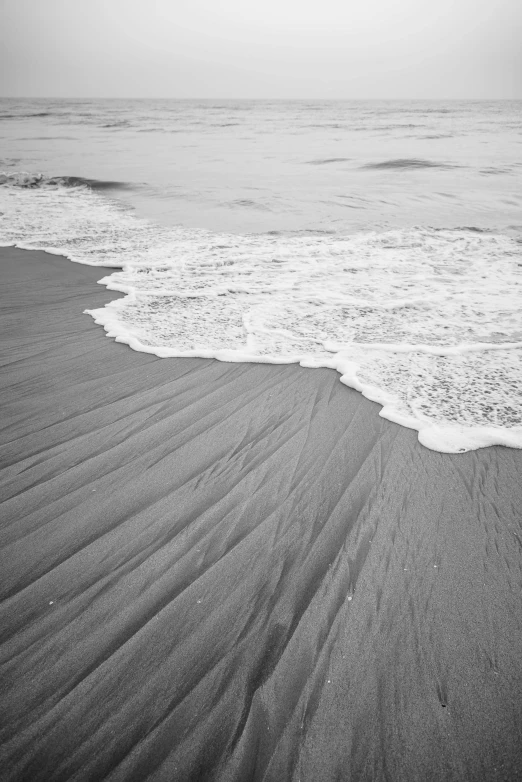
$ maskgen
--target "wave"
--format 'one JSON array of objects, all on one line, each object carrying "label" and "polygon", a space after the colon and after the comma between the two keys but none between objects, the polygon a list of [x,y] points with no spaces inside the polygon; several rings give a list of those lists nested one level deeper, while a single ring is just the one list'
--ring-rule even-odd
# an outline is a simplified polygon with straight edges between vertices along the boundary
[{"label": "wave", "polygon": [[88,178],[69,176],[71,177],[61,177],[61,179],[67,187],[79,187],[86,186],[93,190],[118,190],[127,189],[132,187],[131,183],[114,180],[100,180]]},{"label": "wave", "polygon": [[130,122],[127,120],[121,120],[117,121],[111,122],[101,125],[102,128],[125,128],[130,127]]},{"label": "wave", "polygon": [[126,189],[133,186],[129,183],[111,180],[100,180],[75,176],[62,176],[48,177],[41,174],[31,174],[24,172],[18,172],[11,174],[4,172],[0,172],[0,185],[21,188],[34,189],[39,188],[68,187],[73,188],[86,187],[92,190],[111,190]]},{"label": "wave", "polygon": [[460,226],[450,229],[434,229],[437,230],[446,231],[463,232],[461,231],[483,234],[492,234],[494,233],[493,229],[474,226]]},{"label": "wave", "polygon": [[489,167],[480,170],[480,174],[488,176],[489,175],[497,175],[510,174],[515,173],[511,169],[507,168],[495,167]]},{"label": "wave", "polygon": [[318,159],[314,160],[306,161],[308,165],[325,165],[339,163],[348,162],[352,159],[348,158],[339,157],[339,158]]},{"label": "wave", "polygon": [[392,130],[408,129],[421,128],[426,126],[424,124],[404,123],[392,123],[394,124],[382,125],[376,125],[372,128],[377,131]]},{"label": "wave", "polygon": [[34,136],[18,137],[18,140],[28,140],[30,141],[41,140],[45,141],[50,140],[77,140],[77,137],[73,136],[61,135],[54,136],[47,135],[43,136]]},{"label": "wave", "polygon": [[138,133],[168,133],[172,134],[177,133],[182,133],[183,131],[182,129],[164,128],[142,128],[137,130]]},{"label": "wave", "polygon": [[270,230],[265,232],[264,235],[268,237],[281,237],[304,236],[323,236],[321,235],[333,236],[337,234],[336,229],[296,229],[292,230]]},{"label": "wave", "polygon": [[430,134],[426,135],[418,136],[419,139],[434,140],[449,138],[453,138],[455,134]]},{"label": "wave", "polygon": [[413,170],[418,169],[433,168],[446,169],[459,167],[457,165],[451,164],[440,163],[424,159],[410,158],[403,159],[395,159],[374,163],[369,163],[360,167],[364,169],[379,170],[397,169],[402,170],[406,169]]},{"label": "wave", "polygon": [[272,211],[269,207],[264,204],[255,201],[250,199],[238,199],[232,201],[226,202],[226,206],[230,208],[237,208],[235,207],[254,209],[268,212]]},{"label": "wave", "polygon": [[324,123],[319,123],[302,125],[301,128],[312,129],[347,129],[348,127],[345,123],[330,123],[326,122]]},{"label": "wave", "polygon": [[[522,449],[522,334],[520,246],[512,236],[473,228],[435,229],[427,227],[328,235],[316,233],[231,235],[162,226],[140,219],[85,183],[98,181],[66,176],[50,185],[1,187],[0,243],[61,254],[77,262],[122,269],[100,281],[126,296],[89,313],[113,337],[137,350],[164,357],[183,356],[210,357],[229,362],[298,363],[307,367],[329,367],[340,373],[341,381],[382,405],[381,416],[419,431],[419,440],[430,449],[455,453],[497,443]],[[257,202],[245,200],[234,204],[259,209]]]},{"label": "wave", "polygon": [[53,116],[53,112],[38,112],[36,113],[20,113],[0,114],[0,119],[14,119],[37,118],[42,117]]}]

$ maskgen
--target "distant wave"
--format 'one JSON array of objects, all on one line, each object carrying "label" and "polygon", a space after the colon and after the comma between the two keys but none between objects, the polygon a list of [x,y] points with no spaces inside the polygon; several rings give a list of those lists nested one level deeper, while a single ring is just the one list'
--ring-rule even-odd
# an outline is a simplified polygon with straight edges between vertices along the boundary
[{"label": "distant wave", "polygon": [[384,125],[378,126],[380,125],[376,125],[371,129],[381,131],[385,130],[408,129],[426,127],[422,124],[404,123],[394,123],[392,124]]},{"label": "distant wave", "polygon": [[125,120],[120,120],[118,121],[113,122],[105,124],[104,124],[100,127],[107,128],[114,128],[129,127],[130,125],[129,121]]},{"label": "distant wave", "polygon": [[318,236],[327,235],[332,236],[338,234],[335,229],[318,229],[306,229],[284,230],[272,230],[268,231],[263,235],[270,236],[293,237],[296,236]]},{"label": "distant wave", "polygon": [[233,201],[227,202],[227,206],[233,208],[238,207],[254,209],[265,211],[272,211],[269,207],[253,200],[247,199],[238,199]]},{"label": "distant wave", "polygon": [[180,133],[184,131],[181,129],[175,129],[159,127],[158,127],[136,129],[138,133]]},{"label": "distant wave", "polygon": [[19,140],[27,140],[31,141],[36,140],[76,140],[76,137],[72,136],[62,135],[58,135],[56,136],[35,136],[19,137]]},{"label": "distant wave", "polygon": [[102,180],[73,176],[65,176],[47,177],[41,174],[30,174],[23,172],[15,172],[11,174],[4,172],[0,172],[0,185],[29,189],[61,186],[68,187],[87,187],[93,190],[123,189],[131,187],[130,183],[110,180]]},{"label": "distant wave", "polygon": [[73,187],[80,186],[87,186],[93,190],[124,189],[131,187],[131,184],[126,182],[111,180],[101,180],[79,177],[69,176],[71,177],[61,177],[59,178],[65,186]]},{"label": "distant wave", "polygon": [[26,118],[41,117],[52,116],[52,112],[40,112],[36,113],[28,113],[22,114],[24,113],[18,114],[14,113],[8,114],[0,114],[0,119],[19,119]]},{"label": "distant wave", "polygon": [[484,175],[490,175],[507,174],[514,173],[508,168],[491,167],[485,168],[480,170],[480,173]]},{"label": "distant wave", "polygon": [[379,162],[380,163],[369,163],[360,167],[364,169],[380,170],[397,169],[410,169],[433,168],[440,168],[444,169],[457,167],[456,166],[447,164],[439,163],[423,159],[412,158],[410,159],[397,159]]},{"label": "distant wave", "polygon": [[455,228],[447,229],[433,229],[441,232],[445,230],[456,232],[468,231],[481,234],[489,234],[494,233],[492,229],[473,226],[460,226]]},{"label": "distant wave", "polygon": [[296,235],[296,236],[303,235],[310,235],[314,236],[315,235],[319,236],[324,235],[335,235],[337,232],[333,229],[300,229],[285,233],[289,234]]},{"label": "distant wave", "polygon": [[312,165],[324,165],[345,162],[349,162],[351,158],[345,158],[341,157],[339,158],[319,159],[307,161],[307,164]]},{"label": "distant wave", "polygon": [[337,123],[317,123],[315,124],[307,124],[300,127],[305,129],[307,128],[318,129],[316,128],[323,129],[327,128],[332,129],[346,129],[348,125]]}]

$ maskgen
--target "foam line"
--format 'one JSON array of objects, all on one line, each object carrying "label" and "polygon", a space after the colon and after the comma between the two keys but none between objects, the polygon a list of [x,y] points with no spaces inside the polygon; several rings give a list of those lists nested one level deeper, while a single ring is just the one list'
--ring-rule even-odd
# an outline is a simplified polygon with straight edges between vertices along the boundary
[{"label": "foam line", "polygon": [[76,262],[122,269],[99,281],[126,297],[89,312],[111,337],[137,350],[163,357],[210,357],[229,362],[299,363],[303,366],[336,368],[345,383],[383,405],[383,416],[419,431],[422,442],[437,450],[458,452],[497,443],[522,448],[522,306],[522,269],[520,245],[512,236],[469,228],[447,230],[424,227],[350,234],[234,235],[160,226],[140,219],[102,194],[88,180],[51,178],[23,173],[0,178],[0,242],[64,255]]}]

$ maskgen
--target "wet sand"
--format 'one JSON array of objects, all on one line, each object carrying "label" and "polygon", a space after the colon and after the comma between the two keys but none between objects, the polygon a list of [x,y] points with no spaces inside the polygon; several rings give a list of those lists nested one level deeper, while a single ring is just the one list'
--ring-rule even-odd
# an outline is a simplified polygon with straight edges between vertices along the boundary
[{"label": "wet sand", "polygon": [[497,446],[456,456],[427,451],[414,433],[378,417],[379,407],[341,384],[335,371],[190,359],[158,359],[113,342],[83,311],[118,297],[94,283],[108,272],[42,253],[1,248],[2,421],[1,532],[1,778],[7,780],[113,780],[323,782],[346,780],[514,780],[522,778],[522,452]]}]

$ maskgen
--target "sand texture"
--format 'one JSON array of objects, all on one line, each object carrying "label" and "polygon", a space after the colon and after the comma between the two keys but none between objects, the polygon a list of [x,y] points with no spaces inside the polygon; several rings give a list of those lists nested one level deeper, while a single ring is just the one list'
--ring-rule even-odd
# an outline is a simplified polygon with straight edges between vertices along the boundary
[{"label": "sand texture", "polygon": [[353,780],[517,780],[522,778],[522,452],[496,446],[454,457],[427,450],[418,443],[416,433],[378,417],[379,407],[341,384],[335,371],[190,359],[159,359],[114,342],[82,311],[118,297],[94,282],[109,273],[40,252],[0,250],[2,365],[1,476],[1,778],[14,781],[103,780],[334,782]]}]

